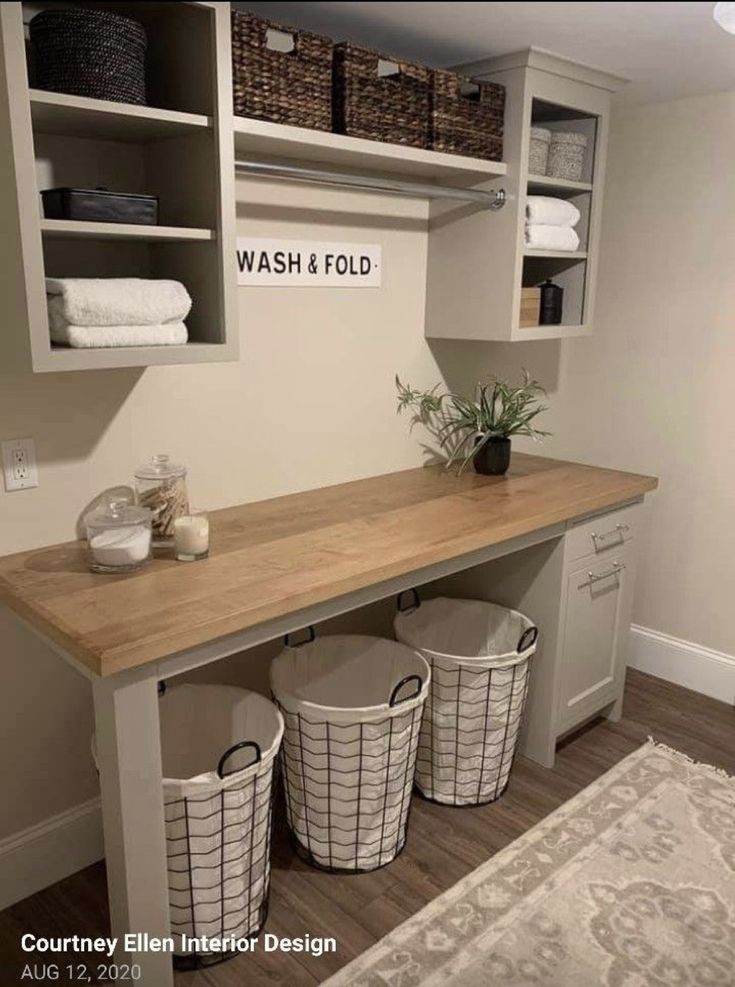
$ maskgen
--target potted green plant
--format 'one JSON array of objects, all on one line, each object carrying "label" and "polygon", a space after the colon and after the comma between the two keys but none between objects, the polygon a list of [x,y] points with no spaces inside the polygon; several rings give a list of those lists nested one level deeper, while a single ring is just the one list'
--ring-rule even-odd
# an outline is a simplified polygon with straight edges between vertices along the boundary
[{"label": "potted green plant", "polygon": [[503,475],[509,467],[512,435],[523,435],[537,439],[550,433],[537,429],[533,423],[537,416],[548,409],[538,400],[545,390],[524,370],[521,385],[514,386],[504,380],[494,379],[488,384],[478,383],[474,398],[441,391],[439,384],[427,391],[418,391],[396,379],[398,394],[398,413],[411,408],[415,413],[411,424],[422,424],[436,437],[447,457],[447,468],[458,462],[460,474],[472,460],[476,472],[489,475]]}]

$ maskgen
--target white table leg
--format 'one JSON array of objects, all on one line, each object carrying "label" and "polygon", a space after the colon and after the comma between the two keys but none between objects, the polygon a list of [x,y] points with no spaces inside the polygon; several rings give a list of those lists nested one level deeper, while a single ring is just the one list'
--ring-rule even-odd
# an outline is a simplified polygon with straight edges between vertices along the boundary
[{"label": "white table leg", "polygon": [[[144,932],[157,937],[170,936],[168,889],[164,824],[157,682],[154,677],[136,681],[122,674],[94,682],[94,695],[97,744],[101,786],[108,891],[112,935],[122,940],[127,932]],[[143,975],[135,987],[174,987],[171,952],[127,954],[119,948],[115,956],[116,963],[140,963]]]}]

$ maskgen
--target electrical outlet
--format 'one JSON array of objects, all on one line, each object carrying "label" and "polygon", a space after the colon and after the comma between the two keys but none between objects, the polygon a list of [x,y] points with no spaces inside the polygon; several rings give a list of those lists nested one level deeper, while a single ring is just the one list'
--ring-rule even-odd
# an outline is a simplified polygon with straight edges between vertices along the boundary
[{"label": "electrical outlet", "polygon": [[33,488],[38,486],[38,476],[36,464],[35,446],[32,438],[25,438],[6,441],[2,442],[2,457],[5,488],[8,492],[18,490]]}]

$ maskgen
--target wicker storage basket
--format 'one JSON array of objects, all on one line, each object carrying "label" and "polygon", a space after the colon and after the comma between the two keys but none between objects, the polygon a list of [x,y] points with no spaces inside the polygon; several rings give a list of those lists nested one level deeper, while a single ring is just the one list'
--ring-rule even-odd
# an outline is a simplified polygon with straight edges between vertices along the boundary
[{"label": "wicker storage basket", "polygon": [[543,176],[546,175],[547,165],[551,137],[551,133],[547,128],[532,127],[530,131],[529,154],[529,159],[528,170],[531,175]]},{"label": "wicker storage basket", "polygon": [[583,172],[586,149],[588,141],[587,136],[581,133],[571,132],[552,132],[549,150],[546,174],[550,176],[573,181],[581,180]]},{"label": "wicker storage basket", "polygon": [[[334,77],[334,132],[370,139],[423,148],[429,147],[430,89],[430,70],[426,68],[347,43],[335,46]],[[382,63],[398,69],[390,74],[381,74]]]},{"label": "wicker storage basket", "polygon": [[[332,114],[332,63],[333,45],[330,40],[318,35],[277,24],[238,10],[232,10],[232,46],[234,111],[237,115],[253,117],[279,123],[320,130],[331,130]],[[292,35],[294,48],[287,52],[268,47],[268,31]]]},{"label": "wicker storage basket", "polygon": [[501,161],[503,154],[503,132],[505,97],[505,87],[495,83],[473,80],[446,70],[432,71],[431,97],[431,148],[438,151],[465,155],[488,160]]},{"label": "wicker storage basket", "polygon": [[145,73],[145,56],[147,41],[145,30],[138,21],[106,10],[72,8],[44,10],[32,18],[28,27],[35,60],[35,86],[39,89],[112,101],[137,104],[146,104]]}]

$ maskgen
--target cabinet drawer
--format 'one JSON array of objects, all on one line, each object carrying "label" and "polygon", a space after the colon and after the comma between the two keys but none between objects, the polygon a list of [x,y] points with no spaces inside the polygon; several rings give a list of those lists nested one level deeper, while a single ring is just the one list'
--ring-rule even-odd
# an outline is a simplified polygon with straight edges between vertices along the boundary
[{"label": "cabinet drawer", "polygon": [[617,553],[633,538],[639,505],[629,507],[599,515],[593,518],[575,523],[566,532],[567,551],[567,561],[572,562],[590,556],[608,557]]}]

